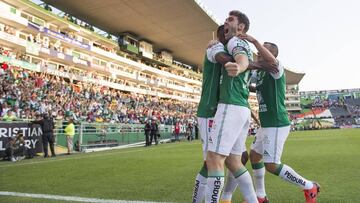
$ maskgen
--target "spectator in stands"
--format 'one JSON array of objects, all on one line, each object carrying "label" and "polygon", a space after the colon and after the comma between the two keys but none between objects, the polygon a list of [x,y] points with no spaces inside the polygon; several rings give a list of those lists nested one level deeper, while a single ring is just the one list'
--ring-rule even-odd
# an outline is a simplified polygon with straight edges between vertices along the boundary
[{"label": "spectator in stands", "polygon": [[42,141],[44,153],[44,158],[50,157],[48,155],[48,145],[50,145],[50,149],[52,157],[56,157],[55,151],[54,148],[55,137],[54,136],[54,130],[55,126],[52,118],[46,113],[44,113],[43,116],[44,117],[40,120],[32,121],[33,124],[39,124],[41,127],[43,133],[42,136]]},{"label": "spectator in stands", "polygon": [[73,121],[73,120],[71,117],[68,121],[68,125],[66,127],[64,131],[65,131],[66,138],[67,142],[67,148],[68,152],[67,155],[70,155],[73,147],[73,138],[75,134],[75,127]]},{"label": "spectator in stands", "polygon": [[11,137],[10,136],[9,141],[6,147],[6,156],[11,162],[19,161],[25,158],[26,151],[25,142],[23,135],[20,131],[16,136],[17,137]]},{"label": "spectator in stands", "polygon": [[7,121],[8,122],[17,120],[17,118],[14,114],[13,111],[9,110],[8,110],[5,116],[3,116],[3,121]]}]

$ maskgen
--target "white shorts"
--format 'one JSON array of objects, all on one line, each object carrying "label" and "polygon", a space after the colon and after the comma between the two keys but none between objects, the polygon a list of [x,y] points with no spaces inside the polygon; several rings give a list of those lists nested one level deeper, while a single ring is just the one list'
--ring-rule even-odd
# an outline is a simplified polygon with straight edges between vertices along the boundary
[{"label": "white shorts", "polygon": [[250,121],[250,112],[249,108],[241,106],[228,104],[218,104],[217,110],[216,114],[214,118],[214,124],[213,124],[208,142],[208,150],[225,156],[228,156],[230,153],[236,155],[241,155],[246,149],[245,143],[247,138]]},{"label": "white shorts", "polygon": [[202,145],[203,155],[203,159],[206,160],[206,156],[208,148],[208,138],[211,131],[211,130],[213,123],[213,118],[205,118],[200,117],[196,118],[198,119],[199,132],[200,134]]},{"label": "white shorts", "polygon": [[290,126],[284,126],[286,127],[263,128],[259,128],[258,132],[256,133],[254,142],[251,146],[251,150],[253,150],[258,153],[262,155],[264,163],[273,163],[280,164],[281,162],[281,157],[283,150],[284,144],[287,138],[290,131]]}]

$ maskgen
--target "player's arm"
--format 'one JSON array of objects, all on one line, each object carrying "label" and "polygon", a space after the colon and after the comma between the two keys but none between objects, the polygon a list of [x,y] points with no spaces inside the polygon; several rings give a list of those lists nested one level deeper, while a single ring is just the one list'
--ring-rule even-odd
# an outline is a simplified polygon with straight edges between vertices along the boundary
[{"label": "player's arm", "polygon": [[247,54],[247,53],[251,51],[246,46],[245,42],[237,37],[232,37],[234,38],[230,39],[227,45],[227,49],[232,57],[233,57],[235,62],[229,62],[225,64],[225,68],[227,71],[229,76],[230,76],[234,77],[243,72],[246,71],[249,65],[249,60]]},{"label": "player's arm", "polygon": [[264,59],[265,59],[266,63],[271,64],[276,64],[278,63],[275,57],[271,52],[267,49],[256,39],[250,35],[246,34],[241,34],[238,36],[242,39],[244,39],[253,44]]},{"label": "player's arm", "polygon": [[215,59],[217,62],[223,65],[224,65],[229,62],[233,62],[234,61],[232,57],[228,54],[224,52],[219,52],[221,53],[216,54]]},{"label": "player's arm", "polygon": [[213,62],[214,63],[216,62],[221,64],[224,65],[229,62],[233,62],[234,61],[231,55],[228,54],[225,50],[225,48],[223,44],[217,40],[211,40],[209,43],[207,50],[207,54],[209,61]]},{"label": "player's arm", "polygon": [[233,60],[231,56],[226,53],[224,45],[220,42],[214,43],[212,40],[211,42],[211,46],[209,45],[207,49],[207,57],[210,62],[215,63],[220,63],[224,65],[225,64]]},{"label": "player's arm", "polygon": [[252,64],[255,69],[257,69],[270,72],[270,73],[275,74],[279,72],[279,71],[278,67],[279,63],[272,53],[261,44],[258,40],[251,36],[247,34],[240,34],[239,37],[248,41],[253,44],[261,55],[265,60],[265,63],[259,64]]},{"label": "player's arm", "polygon": [[249,63],[248,69],[251,70],[262,70],[263,68],[261,65],[261,64],[255,62],[250,60]]}]

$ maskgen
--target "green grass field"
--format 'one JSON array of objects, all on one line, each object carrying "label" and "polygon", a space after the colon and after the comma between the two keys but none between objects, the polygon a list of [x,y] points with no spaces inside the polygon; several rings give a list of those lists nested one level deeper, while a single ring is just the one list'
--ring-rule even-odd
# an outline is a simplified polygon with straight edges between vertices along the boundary
[{"label": "green grass field", "polygon": [[[191,202],[192,189],[194,178],[202,163],[201,146],[199,141],[165,144],[148,148],[136,148],[67,156],[61,156],[49,159],[38,158],[14,163],[6,162],[0,162],[0,191],[48,194],[97,198],[127,200],[163,201],[170,202]],[[288,164],[305,177],[320,182],[322,189],[318,202],[328,203],[337,202],[360,202],[360,129],[345,129],[343,130],[328,130],[295,132],[290,135],[285,145],[282,162]],[[283,181],[276,176],[266,173],[266,187],[268,196],[273,203],[304,202],[302,190]],[[0,196],[0,202],[61,202],[53,200],[19,197]],[[237,189],[233,202],[240,202],[241,196]],[[247,143],[250,144],[253,138],[249,138]]]}]

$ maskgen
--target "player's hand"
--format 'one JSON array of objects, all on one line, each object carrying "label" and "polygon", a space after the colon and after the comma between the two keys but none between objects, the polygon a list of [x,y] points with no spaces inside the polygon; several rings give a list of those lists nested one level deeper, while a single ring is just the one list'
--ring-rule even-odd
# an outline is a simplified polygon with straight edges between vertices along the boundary
[{"label": "player's hand", "polygon": [[225,64],[225,68],[228,73],[228,74],[230,77],[234,77],[241,73],[240,71],[240,67],[237,63],[229,62]]},{"label": "player's hand", "polygon": [[249,42],[254,44],[255,43],[258,41],[253,37],[251,35],[245,34],[240,34],[237,36],[241,39],[243,39],[249,41]]},{"label": "player's hand", "polygon": [[278,68],[278,64],[276,63],[271,63],[271,64],[264,62],[260,63],[260,64],[264,71],[265,71],[269,72],[273,74],[277,74],[279,72]]},{"label": "player's hand", "polygon": [[220,42],[217,40],[212,40],[210,41],[209,42],[207,48],[208,49],[215,45],[216,44]]}]

